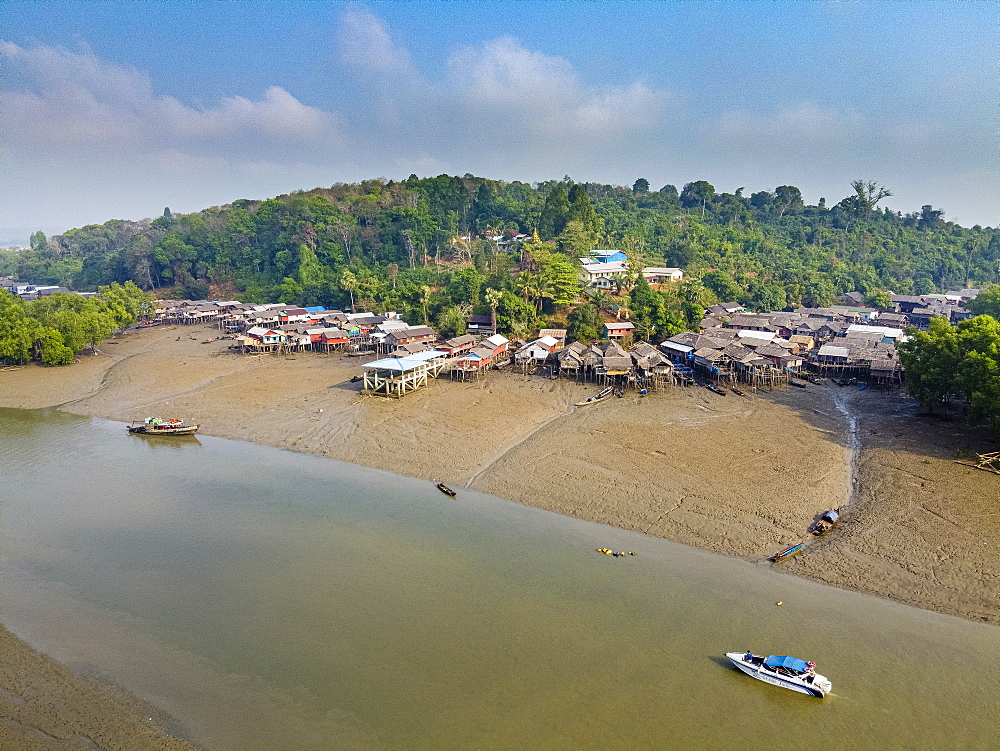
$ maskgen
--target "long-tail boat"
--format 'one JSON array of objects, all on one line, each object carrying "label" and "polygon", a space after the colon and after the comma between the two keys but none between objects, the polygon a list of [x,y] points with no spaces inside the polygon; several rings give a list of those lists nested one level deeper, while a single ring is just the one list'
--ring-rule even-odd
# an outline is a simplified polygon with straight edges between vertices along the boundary
[{"label": "long-tail boat", "polygon": [[604,399],[611,395],[614,391],[615,386],[608,386],[597,394],[588,398],[581,402],[576,403],[576,406],[584,406],[595,403]]},{"label": "long-tail boat", "polygon": [[136,434],[153,435],[193,435],[199,428],[201,424],[187,425],[182,420],[176,419],[161,420],[161,418],[149,417],[139,425],[134,424],[127,426],[128,432]]}]

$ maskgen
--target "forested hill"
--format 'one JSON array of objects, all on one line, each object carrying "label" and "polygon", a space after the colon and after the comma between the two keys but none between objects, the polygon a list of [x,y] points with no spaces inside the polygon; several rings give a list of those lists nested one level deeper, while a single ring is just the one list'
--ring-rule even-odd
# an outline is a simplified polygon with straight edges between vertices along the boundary
[{"label": "forested hill", "polygon": [[[572,294],[568,262],[593,247],[626,250],[631,265],[683,267],[688,280],[666,301],[668,325],[681,325],[703,304],[732,299],[759,310],[829,305],[844,291],[862,290],[872,304],[886,304],[886,293],[921,294],[1000,280],[1000,231],[983,227],[964,228],[946,220],[943,211],[927,205],[905,215],[879,206],[889,192],[878,183],[859,181],[845,187],[846,197],[805,206],[798,188],[786,186],[750,195],[719,193],[705,180],[651,191],[643,178],[630,187],[554,181],[536,185],[446,176],[337,185],[260,201],[244,200],[186,215],[165,213],[152,221],[110,221],[47,238],[36,232],[31,250],[0,254],[0,275],[13,272],[19,279],[85,290],[126,280],[189,298],[223,297],[341,307],[357,303],[371,309],[393,309],[435,319],[450,307],[482,311],[489,288],[508,295],[500,313],[517,318],[552,312]],[[487,238],[511,234],[505,230],[538,235],[544,243],[528,243],[528,249]],[[517,312],[513,297],[532,303]]]}]

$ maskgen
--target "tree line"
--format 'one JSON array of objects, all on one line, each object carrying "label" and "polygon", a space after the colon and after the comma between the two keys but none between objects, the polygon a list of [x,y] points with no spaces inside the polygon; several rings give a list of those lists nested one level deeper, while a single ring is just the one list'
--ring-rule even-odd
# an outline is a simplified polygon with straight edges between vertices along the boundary
[{"label": "tree line", "polygon": [[97,298],[61,292],[33,301],[25,301],[0,288],[0,362],[7,364],[22,364],[35,360],[46,365],[62,365],[72,363],[76,354],[86,349],[94,349],[104,340],[152,312],[154,296],[129,281],[100,287]]},{"label": "tree line", "polygon": [[[541,324],[569,325],[585,339],[601,318],[623,309],[636,319],[642,333],[665,335],[696,324],[706,306],[731,299],[758,311],[833,304],[843,292],[860,290],[872,306],[887,307],[888,292],[921,294],[1000,279],[1000,233],[991,228],[958,226],[930,205],[908,215],[879,207],[890,191],[874,181],[856,180],[852,192],[834,205],[806,205],[798,188],[787,185],[751,194],[719,192],[705,180],[653,190],[642,177],[631,187],[575,182],[567,178],[532,185],[466,176],[411,177],[402,181],[375,180],[298,192],[262,201],[243,200],[185,215],[165,210],[159,218],[136,222],[117,220],[72,230],[52,238],[36,232],[27,251],[0,254],[0,274],[13,273],[20,279],[84,289],[128,281],[161,294],[187,298],[238,297],[242,300],[399,311],[411,320],[430,322],[447,333],[460,332],[469,313],[490,314],[504,333],[524,333]],[[627,253],[630,272],[615,280],[616,294],[590,293],[582,311],[568,309],[578,297],[577,257],[596,247],[620,249]],[[661,291],[648,289],[636,273],[644,265],[683,267],[687,281]],[[493,242],[513,231],[536,237],[524,243]]]},{"label": "tree line", "polygon": [[960,399],[967,407],[969,421],[973,424],[988,423],[1000,434],[1000,285],[991,285],[967,306],[976,316],[952,326],[944,317],[930,319],[928,331],[914,331],[908,340],[897,345],[906,373],[908,391],[922,404],[931,409],[953,399]]}]

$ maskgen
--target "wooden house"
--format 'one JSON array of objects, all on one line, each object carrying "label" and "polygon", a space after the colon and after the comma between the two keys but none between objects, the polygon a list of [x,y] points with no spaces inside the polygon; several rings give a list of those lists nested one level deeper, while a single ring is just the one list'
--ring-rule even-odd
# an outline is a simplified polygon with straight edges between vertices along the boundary
[{"label": "wooden house", "polygon": [[338,328],[325,328],[321,335],[321,341],[327,352],[328,351],[342,348],[350,342],[348,332]]},{"label": "wooden house", "polygon": [[580,342],[574,342],[558,350],[555,354],[560,369],[572,373],[580,373],[584,367],[585,361],[584,356],[588,346]]},{"label": "wooden house", "polygon": [[567,333],[567,329],[541,329],[539,332],[539,338],[548,336],[555,339],[560,346],[565,344]]},{"label": "wooden house", "polygon": [[467,320],[467,331],[472,334],[494,334],[491,315],[471,315]]},{"label": "wooden house", "polygon": [[266,327],[255,326],[246,331],[246,336],[262,344],[281,344],[287,341],[287,333],[278,329],[273,329]]},{"label": "wooden house", "polygon": [[604,324],[604,329],[605,337],[610,340],[620,339],[627,334],[632,334],[636,328],[634,324],[628,321],[617,321],[613,322],[608,322]]},{"label": "wooden house", "polygon": [[431,328],[427,326],[415,326],[399,330],[391,331],[385,336],[385,345],[390,348],[397,348],[402,345],[419,342],[433,342],[438,338],[438,334]]},{"label": "wooden house", "polygon": [[454,357],[459,356],[469,351],[476,346],[477,340],[475,335],[468,334],[446,340],[444,343],[437,345],[436,349],[443,352],[449,357]]},{"label": "wooden house", "polygon": [[500,334],[494,334],[480,342],[480,346],[492,348],[495,356],[498,356],[508,351],[510,343],[507,338]]},{"label": "wooden house", "polygon": [[528,343],[518,349],[514,355],[514,360],[516,364],[523,364],[532,363],[539,364],[547,360],[550,355],[555,351],[558,345],[557,340],[549,336],[545,336]]}]

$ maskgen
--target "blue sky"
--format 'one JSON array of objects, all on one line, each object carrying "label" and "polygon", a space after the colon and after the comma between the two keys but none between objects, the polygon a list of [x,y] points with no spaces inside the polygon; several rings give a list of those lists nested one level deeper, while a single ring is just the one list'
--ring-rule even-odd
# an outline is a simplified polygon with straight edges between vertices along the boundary
[{"label": "blue sky", "polygon": [[707,178],[720,190],[771,190],[782,183],[799,186],[810,203],[824,196],[831,205],[850,193],[853,178],[878,180],[895,193],[886,204],[905,213],[930,203],[964,225],[1000,223],[1000,115],[1000,5],[990,2],[263,2],[6,2],[0,34],[0,228],[41,228],[51,232],[108,219],[156,216],[167,206],[177,212],[363,178],[470,173],[498,179],[532,181],[563,177],[630,185],[640,175],[656,187]]}]

